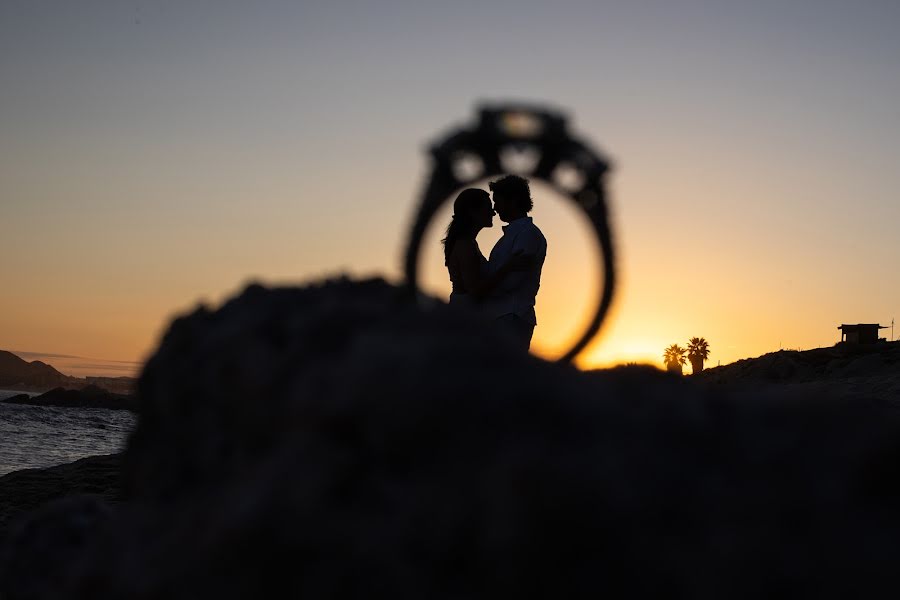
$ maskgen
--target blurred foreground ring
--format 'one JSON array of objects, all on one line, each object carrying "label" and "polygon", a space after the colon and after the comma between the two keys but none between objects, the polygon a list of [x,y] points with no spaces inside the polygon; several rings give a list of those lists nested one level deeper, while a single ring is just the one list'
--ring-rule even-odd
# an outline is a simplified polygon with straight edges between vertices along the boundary
[{"label": "blurred foreground ring", "polygon": [[601,255],[603,290],[592,319],[584,331],[559,360],[568,363],[579,354],[597,333],[611,305],[615,284],[614,254],[604,186],[604,177],[610,166],[584,143],[569,136],[564,115],[534,107],[516,105],[482,106],[477,127],[460,129],[452,132],[430,148],[433,161],[432,171],[424,189],[410,232],[405,255],[406,284],[413,292],[418,292],[418,263],[421,243],[427,228],[437,211],[460,189],[483,179],[509,173],[546,182],[582,209],[592,225],[598,241]]}]

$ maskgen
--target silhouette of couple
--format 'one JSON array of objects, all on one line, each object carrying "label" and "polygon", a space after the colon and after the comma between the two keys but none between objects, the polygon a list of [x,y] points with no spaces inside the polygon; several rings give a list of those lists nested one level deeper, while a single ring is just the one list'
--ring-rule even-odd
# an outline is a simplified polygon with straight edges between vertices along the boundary
[{"label": "silhouette of couple", "polygon": [[[477,309],[508,333],[525,349],[529,348],[536,322],[534,307],[547,247],[544,236],[528,215],[533,206],[528,180],[514,175],[509,175],[488,184],[493,196],[493,206],[490,194],[482,189],[472,188],[463,190],[454,201],[454,213],[443,242],[446,265],[452,285],[450,304]],[[494,214],[509,225],[503,227],[503,234],[491,251],[487,260],[480,250],[475,238],[483,227],[492,227]]]}]

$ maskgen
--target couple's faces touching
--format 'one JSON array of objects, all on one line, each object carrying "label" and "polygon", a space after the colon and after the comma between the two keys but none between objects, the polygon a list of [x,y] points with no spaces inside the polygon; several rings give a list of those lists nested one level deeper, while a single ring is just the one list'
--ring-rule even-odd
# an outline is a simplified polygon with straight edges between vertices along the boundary
[{"label": "couple's faces touching", "polygon": [[493,203],[487,194],[484,195],[484,199],[471,209],[473,221],[483,228],[489,228],[493,226],[493,218],[495,214],[503,221],[508,223],[515,217],[516,209],[512,202],[501,194],[493,192]]},{"label": "couple's faces touching", "polygon": [[509,223],[511,220],[510,215],[512,208],[510,201],[503,194],[499,194],[495,191],[493,194],[494,209],[499,218],[503,221]]}]

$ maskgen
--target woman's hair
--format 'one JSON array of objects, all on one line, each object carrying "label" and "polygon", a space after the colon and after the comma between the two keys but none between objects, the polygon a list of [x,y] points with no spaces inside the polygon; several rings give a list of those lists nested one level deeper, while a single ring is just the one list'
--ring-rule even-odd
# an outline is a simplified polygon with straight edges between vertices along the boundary
[{"label": "woman's hair", "polygon": [[487,191],[476,188],[468,188],[459,193],[453,204],[453,215],[446,232],[446,237],[441,241],[444,246],[445,266],[449,261],[449,255],[456,241],[465,233],[472,230],[475,225],[472,214],[479,204],[485,201],[490,202],[490,196]]}]

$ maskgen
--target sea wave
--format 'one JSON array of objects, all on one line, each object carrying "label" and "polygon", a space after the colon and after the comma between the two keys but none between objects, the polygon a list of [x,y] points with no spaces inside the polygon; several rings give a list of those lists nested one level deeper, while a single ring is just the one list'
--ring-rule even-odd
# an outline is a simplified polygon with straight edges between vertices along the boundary
[{"label": "sea wave", "polygon": [[[89,456],[119,452],[123,449],[129,435],[136,423],[136,415],[128,411],[93,408],[68,408],[7,404],[0,402],[0,475],[27,468],[43,468],[72,461]],[[0,390],[0,401],[23,392]]]}]

